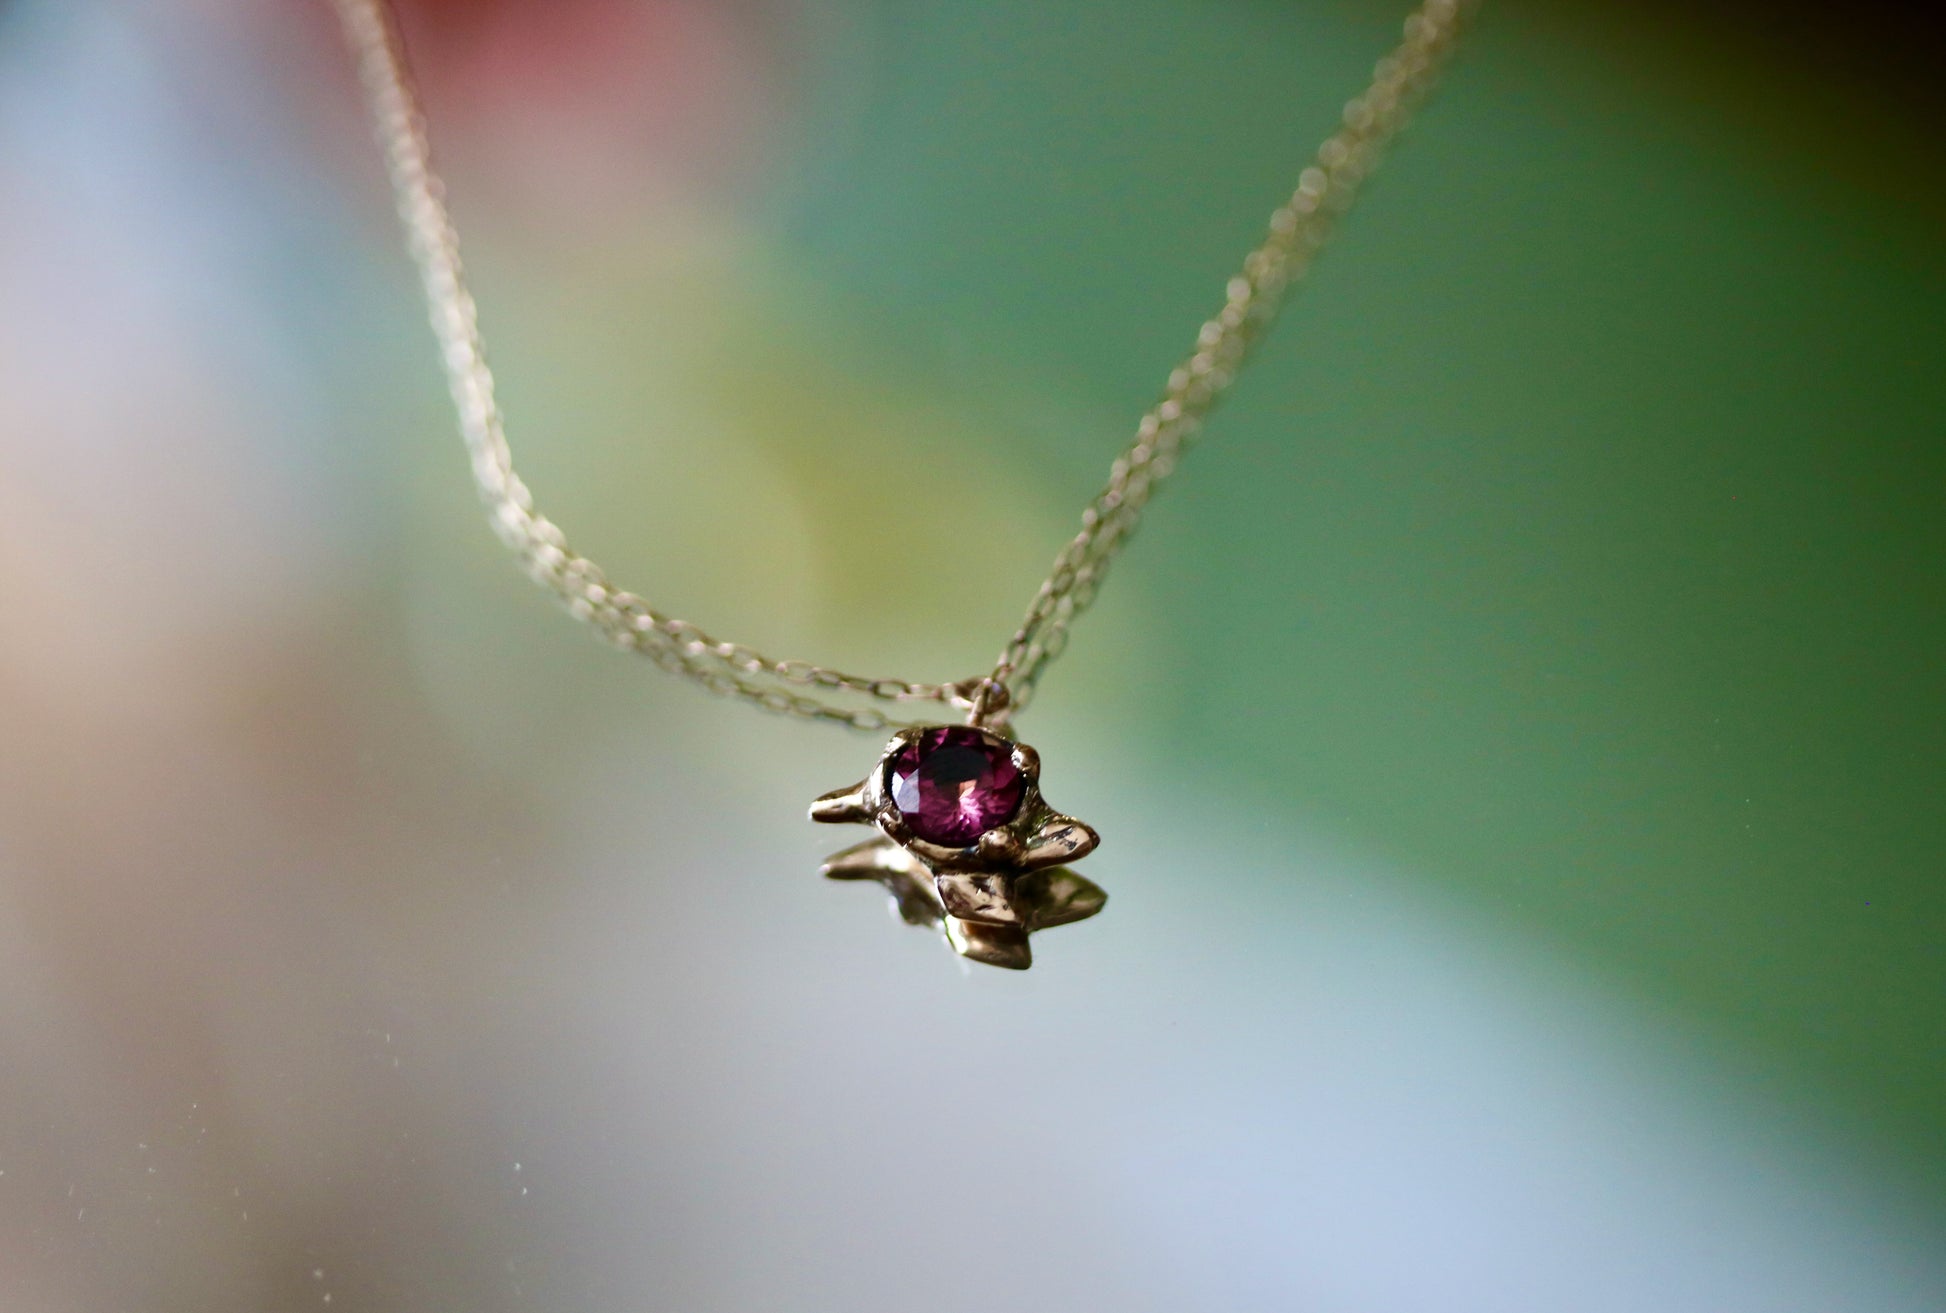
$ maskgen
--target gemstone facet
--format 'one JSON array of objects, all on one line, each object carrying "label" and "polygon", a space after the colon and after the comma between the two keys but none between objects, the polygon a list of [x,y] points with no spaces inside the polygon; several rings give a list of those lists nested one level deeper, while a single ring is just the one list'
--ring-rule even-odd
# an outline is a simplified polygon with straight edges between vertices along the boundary
[{"label": "gemstone facet", "polygon": [[886,761],[886,793],[915,837],[932,843],[956,847],[970,845],[988,830],[1009,823],[1019,811],[1026,783],[1013,758],[1010,742],[981,730],[965,726],[929,728]]}]

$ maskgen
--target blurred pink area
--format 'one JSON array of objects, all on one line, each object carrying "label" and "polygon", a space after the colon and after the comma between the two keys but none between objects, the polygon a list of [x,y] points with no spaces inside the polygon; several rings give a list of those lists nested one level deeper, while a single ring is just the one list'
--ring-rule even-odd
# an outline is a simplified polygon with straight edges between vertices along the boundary
[{"label": "blurred pink area", "polygon": [[589,220],[690,194],[736,193],[762,175],[780,118],[788,113],[798,59],[793,59],[790,9],[781,5],[678,0],[567,0],[543,4],[496,0],[419,0],[401,7],[401,21],[431,112],[441,125],[441,148],[494,175],[492,195],[546,195],[546,213]]}]

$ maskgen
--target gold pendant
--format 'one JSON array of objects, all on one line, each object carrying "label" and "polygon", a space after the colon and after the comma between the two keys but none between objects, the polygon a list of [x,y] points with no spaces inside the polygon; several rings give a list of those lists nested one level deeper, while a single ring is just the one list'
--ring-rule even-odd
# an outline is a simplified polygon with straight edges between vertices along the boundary
[{"label": "gold pendant", "polygon": [[809,810],[814,822],[874,824],[882,834],[830,857],[821,869],[833,879],[873,879],[885,885],[906,922],[941,929],[956,952],[971,960],[1013,969],[1031,966],[1030,934],[1036,930],[1086,919],[1106,904],[1105,891],[1061,864],[1084,857],[1100,843],[1093,828],[1046,805],[1039,790],[1039,756],[1031,747],[972,726],[922,726],[903,730],[891,740],[874,770],[860,784],[823,795]]}]

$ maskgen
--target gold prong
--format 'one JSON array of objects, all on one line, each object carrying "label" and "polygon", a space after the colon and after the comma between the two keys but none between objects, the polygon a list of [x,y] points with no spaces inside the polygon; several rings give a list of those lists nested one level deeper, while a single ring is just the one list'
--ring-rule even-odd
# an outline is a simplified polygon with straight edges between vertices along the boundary
[{"label": "gold prong", "polygon": [[996,828],[981,835],[976,845],[979,857],[996,867],[1003,868],[1017,865],[1023,854],[1023,844],[1021,839],[1008,828]]},{"label": "gold prong", "polygon": [[810,808],[809,815],[812,821],[824,823],[869,823],[874,817],[865,795],[871,781],[867,780],[856,785],[830,792],[817,799]]},{"label": "gold prong", "polygon": [[1072,923],[1095,915],[1106,903],[1107,895],[1099,886],[1070,869],[1055,867],[1032,872],[1018,878],[1014,883],[1015,899],[1030,929],[1035,930]]},{"label": "gold prong", "polygon": [[1093,851],[1099,845],[1099,835],[1090,827],[1074,818],[1056,813],[1049,816],[1042,822],[1026,845],[1020,860],[1021,867],[1028,870],[1060,864],[1078,859]]},{"label": "gold prong", "polygon": [[1009,879],[1006,875],[953,873],[934,876],[934,882],[941,904],[947,913],[960,920],[985,924],[1024,926],[1027,920],[1015,904]]},{"label": "gold prong", "polygon": [[882,836],[876,836],[830,856],[821,866],[821,874],[832,879],[880,879],[888,874],[911,873],[918,865],[909,853]]},{"label": "gold prong", "polygon": [[1016,742],[1012,745],[1011,758],[1014,765],[1030,783],[1037,780],[1040,766],[1039,755],[1035,749],[1023,743]]},{"label": "gold prong", "polygon": [[1027,970],[1031,965],[1032,959],[1027,932],[1019,927],[994,925],[965,921],[950,916],[945,919],[946,936],[956,952],[970,960],[1011,970]]}]

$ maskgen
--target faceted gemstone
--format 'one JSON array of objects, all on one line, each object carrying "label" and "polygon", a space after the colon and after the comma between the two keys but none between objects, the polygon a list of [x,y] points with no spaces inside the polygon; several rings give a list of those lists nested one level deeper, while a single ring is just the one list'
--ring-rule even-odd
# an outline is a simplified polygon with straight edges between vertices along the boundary
[{"label": "faceted gemstone", "polygon": [[1026,782],[1011,757],[1011,745],[998,737],[970,727],[937,727],[923,730],[916,740],[907,742],[888,764],[886,782],[890,798],[915,836],[932,843],[957,847],[971,845],[983,832],[1011,821],[1020,808]]}]

